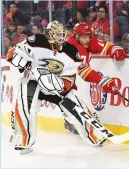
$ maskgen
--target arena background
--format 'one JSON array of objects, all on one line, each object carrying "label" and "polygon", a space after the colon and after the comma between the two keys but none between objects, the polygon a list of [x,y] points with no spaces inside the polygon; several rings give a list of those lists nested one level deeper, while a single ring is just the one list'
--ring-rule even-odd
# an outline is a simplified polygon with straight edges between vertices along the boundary
[{"label": "arena background", "polygon": [[[105,1],[15,1],[16,6],[14,5],[14,1],[2,1],[2,36],[1,40],[2,44],[1,61],[2,79],[2,94],[1,98],[2,106],[2,123],[6,125],[10,126],[11,115],[10,114],[10,109],[13,102],[16,84],[19,76],[23,76],[17,70],[6,61],[6,55],[9,48],[14,45],[23,40],[26,37],[38,33],[44,34],[47,24],[51,21],[56,19],[64,24],[69,34],[71,34],[74,26],[78,21],[77,14],[78,13],[83,16],[84,21],[89,22],[93,25],[95,35],[102,39],[109,40],[117,45],[122,45],[127,53],[129,53],[129,1],[110,1]],[[117,134],[121,134],[129,131],[129,104],[120,97],[111,95],[112,94],[104,95],[102,92],[95,84],[91,84],[85,83],[78,77],[77,82],[79,89],[78,93],[82,99],[89,102],[92,107],[98,114],[102,123],[112,131]],[[107,56],[96,55],[92,55],[91,66],[98,71],[108,76],[115,77],[121,92],[125,97],[129,98],[129,77],[128,75],[129,59],[125,59],[125,61],[120,63],[114,62]],[[58,108],[53,104],[43,101],[41,105],[40,112],[38,112],[38,129],[53,132],[66,132],[64,126],[64,122],[62,114]],[[97,17],[100,4],[107,7],[108,11],[107,15],[108,19],[106,28],[108,27],[107,32],[104,32],[103,24],[96,28],[95,25],[97,21],[92,18],[95,14]],[[12,17],[11,12],[12,8],[16,8],[18,12],[16,13],[14,18]],[[118,80],[121,79],[122,83]]]}]

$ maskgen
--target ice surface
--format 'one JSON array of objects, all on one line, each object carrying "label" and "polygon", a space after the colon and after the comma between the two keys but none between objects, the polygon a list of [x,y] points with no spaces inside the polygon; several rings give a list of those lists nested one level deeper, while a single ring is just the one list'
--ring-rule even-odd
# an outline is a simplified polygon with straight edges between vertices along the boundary
[{"label": "ice surface", "polygon": [[92,147],[87,144],[77,136],[69,134],[62,134],[42,132],[38,132],[37,135],[37,140],[35,145],[34,146],[34,152],[31,153],[26,155],[20,155],[19,151],[15,151],[12,147],[10,147],[8,142],[10,134],[10,129],[4,126],[2,128],[2,135],[1,140],[2,138],[1,148],[2,162],[1,167],[4,168],[59,168],[112,168],[117,168],[124,167],[129,168],[129,145],[114,145],[110,143],[105,144],[102,148],[98,147],[99,148]]}]

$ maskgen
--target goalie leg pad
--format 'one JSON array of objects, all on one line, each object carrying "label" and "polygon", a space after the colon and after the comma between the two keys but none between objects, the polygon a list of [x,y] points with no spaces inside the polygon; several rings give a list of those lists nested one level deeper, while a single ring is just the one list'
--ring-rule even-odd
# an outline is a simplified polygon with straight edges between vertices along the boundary
[{"label": "goalie leg pad", "polygon": [[[85,122],[89,123],[91,125],[103,136],[112,142],[112,143],[117,144],[121,144],[121,143],[126,141],[129,140],[129,132],[123,133],[125,134],[117,135],[116,135],[109,130],[99,122],[90,115],[87,112],[83,111],[83,109],[77,106],[75,106],[74,109],[80,114],[84,121]],[[65,108],[67,110],[68,112],[68,107]],[[68,103],[70,103],[69,100],[70,100],[69,98]],[[64,107],[62,105],[62,108],[64,108]]]},{"label": "goalie leg pad", "polygon": [[[61,103],[61,105],[60,105],[62,109],[65,113],[65,119],[72,124],[73,124],[80,135],[83,139],[87,140],[88,137],[88,142],[93,145],[98,146],[104,142],[105,142],[106,139],[101,135],[97,132],[96,132],[92,126],[88,124],[80,113],[78,113],[78,111],[74,108],[76,107],[80,107],[83,112],[83,108],[84,106],[85,110],[88,114],[90,114],[88,110],[85,105],[83,105],[84,103],[81,102],[77,97],[77,96],[73,95],[75,96],[73,99],[73,96],[71,101],[71,93],[70,95],[70,100],[69,98],[65,98]],[[76,104],[75,102],[76,100]],[[82,104],[83,106],[82,108]]]},{"label": "goalie leg pad", "polygon": [[87,133],[88,132],[84,131],[83,127],[83,123],[81,118],[75,109],[76,103],[71,100],[68,98],[64,98],[63,101],[60,102],[60,106],[61,108],[68,117],[66,118],[70,123],[74,124],[74,125],[77,130],[79,134],[82,138],[83,140],[87,140]]},{"label": "goalie leg pad", "polygon": [[[16,123],[15,128],[15,135],[19,135],[21,136],[20,138],[14,146],[18,148],[18,147],[22,149],[23,148],[32,146],[34,143],[36,138],[37,120],[37,111],[40,106],[40,103],[38,99],[39,91],[40,88],[35,81],[28,81],[28,79],[24,79],[21,84],[18,92],[16,104],[15,109],[15,118]],[[15,140],[14,142],[16,142]]]}]

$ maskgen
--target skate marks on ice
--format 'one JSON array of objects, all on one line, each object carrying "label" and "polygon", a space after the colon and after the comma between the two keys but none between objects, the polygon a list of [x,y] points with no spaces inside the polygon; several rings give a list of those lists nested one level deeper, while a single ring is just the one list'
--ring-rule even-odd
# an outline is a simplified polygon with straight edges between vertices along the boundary
[{"label": "skate marks on ice", "polygon": [[92,147],[87,144],[77,136],[70,134],[61,134],[42,132],[38,132],[37,135],[37,141],[34,147],[34,151],[32,153],[25,155],[20,155],[19,151],[15,151],[12,147],[10,147],[8,142],[9,138],[9,134],[10,132],[8,128],[4,127],[2,131],[2,144],[1,148],[2,148],[1,152],[2,158],[2,168],[57,168],[86,168],[97,167],[112,168],[129,167],[129,160],[128,162],[129,154],[129,146],[127,145],[115,145],[108,143],[107,143],[102,147]]}]

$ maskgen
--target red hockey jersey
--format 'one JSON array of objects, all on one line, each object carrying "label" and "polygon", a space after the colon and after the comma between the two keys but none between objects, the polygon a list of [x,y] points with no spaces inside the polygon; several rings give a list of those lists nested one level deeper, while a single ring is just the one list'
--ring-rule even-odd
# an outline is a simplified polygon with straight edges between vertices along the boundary
[{"label": "red hockey jersey", "polygon": [[98,72],[94,71],[91,67],[90,69],[90,65],[89,63],[91,59],[90,54],[93,53],[104,55],[110,55],[111,51],[111,50],[114,46],[111,42],[102,40],[100,40],[96,37],[95,36],[91,38],[90,45],[89,43],[89,48],[87,49],[78,43],[78,41],[74,38],[76,37],[72,36],[68,38],[67,41],[68,42],[73,45],[77,48],[81,56],[82,60],[82,62],[86,65],[88,66],[80,67],[78,69],[78,74],[84,79],[82,80],[89,81],[89,82],[94,80],[96,82],[97,84],[100,79],[100,78],[96,73]]}]

